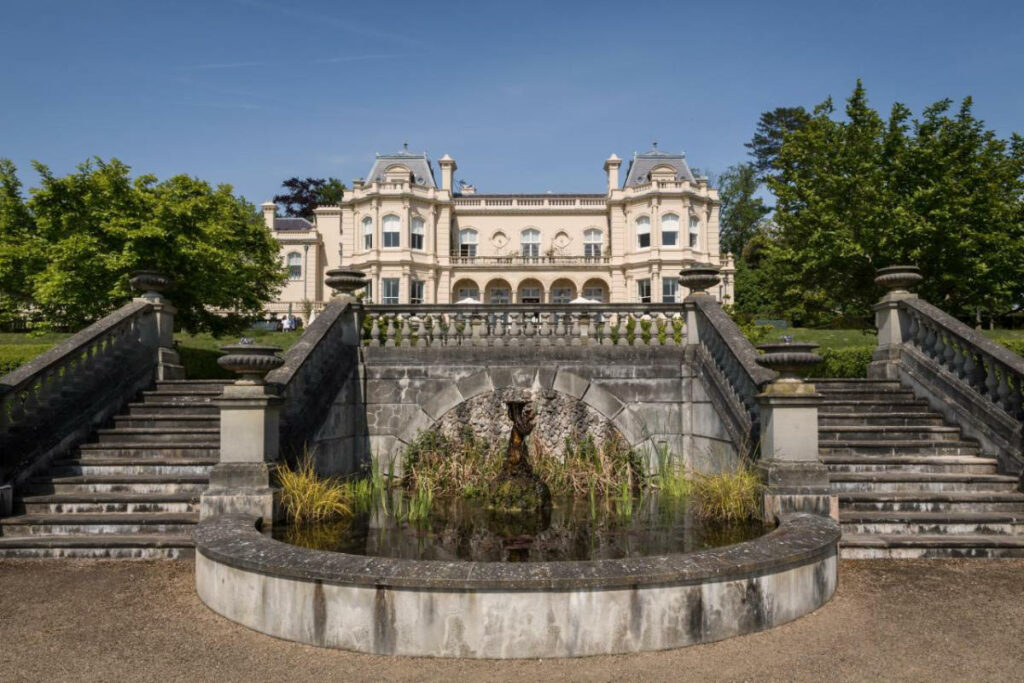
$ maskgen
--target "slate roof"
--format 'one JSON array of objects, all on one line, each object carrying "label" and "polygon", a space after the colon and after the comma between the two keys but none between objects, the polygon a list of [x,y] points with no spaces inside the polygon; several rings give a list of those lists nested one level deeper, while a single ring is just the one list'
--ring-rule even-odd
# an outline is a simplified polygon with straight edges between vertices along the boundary
[{"label": "slate roof", "polygon": [[652,169],[659,166],[668,165],[676,170],[676,180],[682,180],[695,181],[694,177],[686,162],[684,154],[671,154],[659,151],[655,148],[648,152],[641,154],[634,153],[633,158],[630,162],[627,172],[624,187],[628,187],[645,183],[649,180],[649,175]]},{"label": "slate roof", "polygon": [[394,164],[400,164],[409,168],[415,184],[431,188],[436,188],[432,164],[425,154],[410,153],[406,147],[394,154],[384,155],[378,155],[366,179],[366,183],[383,182],[386,177],[386,169]]},{"label": "slate roof", "polygon": [[274,219],[274,231],[309,231],[313,229],[313,224],[309,221],[300,217],[279,217]]}]

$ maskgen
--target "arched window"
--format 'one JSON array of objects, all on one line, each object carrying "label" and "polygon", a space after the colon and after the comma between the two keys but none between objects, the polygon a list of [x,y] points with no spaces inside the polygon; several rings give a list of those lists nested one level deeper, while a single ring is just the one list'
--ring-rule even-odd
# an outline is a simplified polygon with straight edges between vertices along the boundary
[{"label": "arched window", "polygon": [[535,259],[540,257],[540,232],[535,229],[528,229],[521,232],[521,251],[523,258],[530,259]]},{"label": "arched window", "polygon": [[463,229],[459,231],[459,256],[469,258],[475,258],[477,249],[477,231],[470,229]]},{"label": "arched window", "polygon": [[292,252],[287,255],[287,267],[290,280],[300,280],[302,277],[302,257],[300,253],[296,252]]},{"label": "arched window", "polygon": [[677,246],[679,243],[679,234],[680,220],[678,215],[673,213],[668,213],[661,216],[661,242],[662,246]]},{"label": "arched window", "polygon": [[394,215],[387,215],[382,218],[383,248],[398,248],[400,245],[400,220],[398,216]]},{"label": "arched window", "polygon": [[603,232],[595,228],[584,231],[584,256],[587,258],[600,258],[602,254],[603,240]]},{"label": "arched window", "polygon": [[368,216],[362,219],[363,244],[365,250],[369,250],[373,248],[373,221],[372,217]]},{"label": "arched window", "polygon": [[423,250],[425,241],[425,224],[423,218],[414,217],[411,222],[411,228],[410,245],[412,249],[419,250]]},{"label": "arched window", "polygon": [[651,222],[649,217],[645,216],[641,216],[635,220],[637,239],[637,245],[639,249],[645,249],[650,247],[650,232]]},{"label": "arched window", "polygon": [[691,216],[689,220],[689,247],[696,249],[699,247],[700,221],[696,216]]}]

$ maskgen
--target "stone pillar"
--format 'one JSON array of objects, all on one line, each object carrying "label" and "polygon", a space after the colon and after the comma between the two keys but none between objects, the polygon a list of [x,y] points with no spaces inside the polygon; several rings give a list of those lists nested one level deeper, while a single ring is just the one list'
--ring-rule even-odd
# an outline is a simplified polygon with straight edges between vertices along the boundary
[{"label": "stone pillar", "polygon": [[226,386],[217,404],[220,408],[220,461],[211,472],[209,489],[201,496],[201,519],[221,514],[241,513],[260,517],[266,527],[272,525],[276,516],[276,493],[272,485],[273,466],[279,456],[279,412],[282,399],[273,393],[264,381],[265,374],[285,363],[277,354],[281,347],[260,345],[243,342],[221,348],[227,354],[218,359],[218,365],[241,375],[240,380]]},{"label": "stone pillar", "polygon": [[870,379],[897,379],[896,364],[899,358],[899,351],[908,334],[909,326],[909,318],[900,310],[899,301],[918,297],[908,289],[923,279],[917,266],[893,266],[877,270],[875,282],[888,290],[879,302],[872,307],[875,313],[875,320],[878,331],[878,344],[868,368],[867,374]]},{"label": "stone pillar", "polygon": [[683,300],[683,306],[685,313],[685,341],[687,345],[696,345],[700,343],[697,322],[696,303],[701,297],[714,298],[706,290],[717,285],[720,281],[719,267],[709,264],[692,263],[681,269],[679,276],[679,286],[687,288],[690,292]]},{"label": "stone pillar", "polygon": [[365,314],[363,301],[355,296],[356,291],[365,288],[368,279],[362,271],[338,268],[327,272],[325,282],[334,292],[331,299],[349,302],[351,306],[352,321],[343,328],[343,342],[347,345],[360,346],[361,342],[362,325]]},{"label": "stone pillar", "polygon": [[133,272],[130,282],[131,286],[143,294],[135,301],[145,301],[153,306],[155,325],[149,338],[145,340],[155,347],[157,367],[156,380],[173,380],[185,378],[185,373],[178,354],[174,349],[174,316],[177,310],[162,293],[174,287],[174,279],[168,275],[152,270],[142,270]]},{"label": "stone pillar", "polygon": [[454,192],[454,185],[453,178],[455,170],[457,170],[457,164],[449,155],[445,154],[442,158],[437,161],[441,169],[442,180],[441,189],[446,190],[450,192]]},{"label": "stone pillar", "polygon": [[607,175],[607,190],[609,194],[619,188],[619,171],[622,161],[614,152],[604,163],[604,169]]},{"label": "stone pillar", "polygon": [[761,426],[759,470],[766,487],[764,498],[765,516],[771,518],[794,512],[808,512],[826,515],[838,520],[838,500],[831,491],[827,467],[820,461],[817,411],[820,398],[813,385],[799,379],[797,372],[822,360],[813,350],[818,344],[790,342],[778,344],[765,344],[758,347],[767,352],[758,359],[759,363],[780,372],[780,376],[766,386],[758,398]]}]

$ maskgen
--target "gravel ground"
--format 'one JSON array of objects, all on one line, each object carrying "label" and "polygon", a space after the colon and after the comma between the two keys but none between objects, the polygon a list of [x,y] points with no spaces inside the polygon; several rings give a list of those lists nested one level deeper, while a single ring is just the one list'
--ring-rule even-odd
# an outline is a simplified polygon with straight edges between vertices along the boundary
[{"label": "gravel ground", "polygon": [[122,680],[252,681],[407,680],[674,680],[698,678],[712,680],[1024,680],[1024,560],[868,561],[841,563],[840,587],[832,602],[813,614],[775,630],[716,643],[664,652],[568,660],[479,661],[391,658],[312,648],[263,636],[213,614],[198,601],[193,588],[191,562],[64,561],[0,560],[0,679],[5,681]]}]

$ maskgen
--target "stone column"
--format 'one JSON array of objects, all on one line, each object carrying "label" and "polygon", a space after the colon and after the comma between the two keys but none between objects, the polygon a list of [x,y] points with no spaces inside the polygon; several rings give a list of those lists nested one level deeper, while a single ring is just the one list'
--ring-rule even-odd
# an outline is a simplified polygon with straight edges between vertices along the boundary
[{"label": "stone column", "polygon": [[759,470],[766,487],[764,498],[765,515],[769,518],[792,512],[809,512],[838,518],[838,500],[831,492],[827,467],[820,461],[817,410],[821,395],[816,392],[814,385],[801,380],[796,373],[822,360],[814,351],[818,344],[791,342],[778,344],[765,344],[758,347],[766,352],[758,359],[759,363],[780,372],[780,376],[766,386],[758,398],[761,426]]},{"label": "stone column", "polygon": [[910,322],[907,316],[900,311],[899,301],[918,297],[908,289],[923,279],[918,268],[914,266],[892,266],[877,270],[875,283],[888,290],[881,300],[872,307],[875,313],[875,320],[878,331],[878,344],[868,368],[868,377],[872,379],[897,379],[896,363],[899,359],[900,348],[907,337]]},{"label": "stone column", "polygon": [[175,308],[162,293],[174,287],[174,279],[170,276],[154,270],[140,270],[134,272],[130,280],[131,287],[142,293],[135,301],[144,301],[152,305],[154,312],[155,327],[151,338],[146,341],[155,347],[157,367],[156,380],[173,380],[185,378],[184,369],[175,350],[173,337]]},{"label": "stone column", "polygon": [[220,461],[211,472],[209,489],[201,496],[201,519],[221,514],[240,513],[261,517],[265,526],[272,525],[276,516],[276,493],[272,485],[273,468],[279,454],[279,412],[282,399],[273,393],[264,380],[265,374],[285,363],[277,354],[281,347],[260,345],[245,341],[221,348],[227,354],[218,359],[218,365],[241,375],[236,382],[226,386],[217,404],[220,408]]}]

